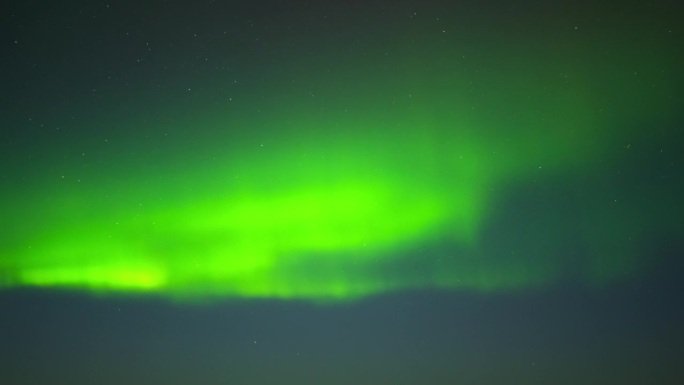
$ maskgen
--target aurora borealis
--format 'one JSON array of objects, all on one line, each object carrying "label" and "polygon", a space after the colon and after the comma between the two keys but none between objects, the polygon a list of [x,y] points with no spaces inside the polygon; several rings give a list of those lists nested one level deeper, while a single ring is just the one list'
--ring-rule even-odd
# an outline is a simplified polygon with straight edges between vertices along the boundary
[{"label": "aurora borealis", "polygon": [[[197,75],[200,85],[194,104],[179,96],[162,105],[143,92],[126,95],[130,104],[150,106],[127,119],[126,107],[110,107],[99,101],[74,100],[76,108],[100,107],[90,120],[64,123],[55,140],[74,140],[91,125],[105,126],[84,143],[59,143],[42,156],[49,163],[5,199],[4,211],[22,210],[4,218],[4,228],[18,229],[4,248],[3,272],[5,285],[61,286],[100,291],[154,291],[173,296],[212,295],[299,298],[347,298],[410,288],[501,290],[556,281],[563,259],[539,265],[550,258],[534,248],[538,240],[522,246],[513,267],[496,254],[507,251],[482,245],[493,218],[502,215],[495,208],[512,186],[569,175],[579,181],[598,169],[614,173],[617,164],[652,131],[633,125],[647,122],[656,110],[663,120],[676,113],[675,89],[667,75],[676,69],[678,56],[643,43],[634,47],[613,37],[593,37],[602,26],[590,25],[558,32],[573,43],[546,52],[533,46],[524,34],[514,41],[501,41],[506,29],[483,37],[475,48],[456,31],[417,31],[428,22],[424,20],[411,24],[416,30],[376,39],[388,47],[382,52],[340,50],[333,44],[313,56],[317,63],[301,62],[297,46],[291,54],[272,53],[281,64],[269,70],[265,80],[240,80],[244,89],[225,99],[230,70],[206,71]],[[596,268],[609,278],[634,264],[605,254],[615,252],[591,244],[599,236],[589,229],[574,241],[587,245],[587,256],[575,256],[583,266],[575,279],[594,279]],[[603,228],[626,227],[640,241],[643,225],[602,217]],[[241,58],[208,50],[213,61],[240,63]],[[453,247],[415,257],[403,251],[437,247]],[[182,110],[182,119],[171,112],[167,121],[157,123],[148,116],[165,116],[168,110]],[[393,268],[409,262],[428,265],[419,271]],[[23,116],[23,127],[47,120],[39,116]],[[610,243],[628,235],[619,231],[606,237]],[[587,207],[611,205],[589,197]],[[586,226],[597,219],[578,218],[576,225]],[[23,206],[15,206],[16,196],[28,196]],[[671,39],[663,29],[654,39]],[[267,35],[277,45],[288,41]],[[416,39],[429,40],[431,46],[423,47]]]},{"label": "aurora borealis", "polygon": [[[546,295],[568,287],[600,296],[617,288],[656,280],[680,256],[684,220],[681,212],[682,32],[674,5],[635,3],[617,5],[453,2],[348,2],[241,5],[231,2],[152,1],[148,4],[75,2],[67,5],[12,2],[3,19],[9,36],[4,43],[0,162],[0,295],[73,295],[97,303],[155,302],[191,309],[271,303],[291,306],[319,320],[329,318],[314,311],[338,313],[394,297],[434,294],[451,309],[450,295],[466,303],[498,304],[506,296]],[[490,313],[473,304],[478,318]],[[529,303],[556,303],[543,296]],[[432,347],[448,357],[445,347]]]}]

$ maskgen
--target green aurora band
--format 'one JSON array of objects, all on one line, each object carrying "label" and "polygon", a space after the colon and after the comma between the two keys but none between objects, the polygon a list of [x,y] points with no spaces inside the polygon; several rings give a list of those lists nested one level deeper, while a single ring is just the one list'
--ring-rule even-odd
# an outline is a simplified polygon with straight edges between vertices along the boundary
[{"label": "green aurora band", "polygon": [[[614,247],[627,235],[645,238],[644,220],[619,217],[608,192],[601,196],[586,193],[585,209],[569,226],[554,212],[505,219],[508,195],[546,183],[588,184],[624,160],[625,145],[642,141],[657,109],[662,120],[677,110],[672,97],[678,85],[666,77],[676,69],[675,57],[644,46],[613,45],[609,56],[596,58],[599,44],[534,53],[507,43],[505,47],[487,46],[487,51],[506,50],[507,58],[497,62],[484,48],[468,50],[468,58],[435,55],[435,47],[413,50],[391,58],[351,59],[330,65],[287,63],[256,88],[235,110],[204,104],[215,96],[210,91],[188,107],[185,100],[155,104],[138,97],[149,111],[109,120],[112,132],[125,125],[128,131],[164,131],[155,139],[110,137],[108,142],[89,143],[83,153],[56,163],[47,162],[32,172],[26,184],[3,192],[0,288],[28,286],[85,290],[93,293],[161,295],[175,300],[196,301],[211,298],[270,298],[338,301],[403,290],[420,289],[491,291],[528,289],[560,281],[569,263],[577,268],[573,279],[595,284],[607,284],[648,263],[633,247]],[[574,241],[585,246],[583,255],[557,257],[556,237],[574,227]],[[493,234],[503,222],[518,228],[499,244]],[[298,89],[293,88],[279,78],[298,79]],[[149,123],[155,114],[168,120]],[[654,192],[651,199],[668,201]],[[267,101],[254,107],[263,94]]]}]

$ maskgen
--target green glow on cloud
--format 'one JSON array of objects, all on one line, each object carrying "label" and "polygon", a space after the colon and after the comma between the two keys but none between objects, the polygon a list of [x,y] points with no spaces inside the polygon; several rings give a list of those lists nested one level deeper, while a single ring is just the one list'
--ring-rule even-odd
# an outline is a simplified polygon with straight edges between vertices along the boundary
[{"label": "green glow on cloud", "polygon": [[[515,186],[532,186],[562,175],[578,180],[619,160],[621,144],[646,135],[629,124],[643,119],[670,91],[662,70],[671,65],[670,57],[652,56],[650,61],[635,61],[619,51],[610,60],[596,64],[592,56],[569,52],[553,57],[520,55],[508,58],[507,64],[470,64],[457,76],[447,69],[461,58],[408,53],[399,76],[369,69],[364,81],[348,83],[359,63],[347,63],[337,69],[338,79],[326,80],[321,72],[307,75],[327,109],[323,109],[305,96],[291,96],[283,85],[263,92],[274,97],[261,113],[227,112],[212,107],[190,114],[191,133],[157,145],[152,138],[136,144],[122,142],[116,149],[94,144],[88,159],[68,160],[35,173],[29,188],[4,193],[2,226],[7,229],[0,262],[0,285],[74,288],[100,293],[154,294],[188,300],[216,297],[271,297],[289,299],[342,300],[401,290],[431,288],[489,291],[532,288],[556,281],[569,260],[553,258],[553,236],[521,241],[515,257],[500,257],[510,251],[487,242],[504,196]],[[598,228],[586,232],[593,245],[581,261],[578,276],[589,281],[605,282],[639,266],[638,260],[603,255],[612,251],[602,239],[602,229]],[[608,235],[611,241],[630,231],[640,231],[628,221]],[[562,225],[562,217],[554,224],[541,221],[531,232]],[[414,70],[428,63],[435,65],[432,71]],[[632,76],[633,66],[648,79]],[[515,225],[528,226],[526,217],[520,217]],[[128,123],[149,129],[132,117]],[[572,79],[558,75],[570,71]],[[671,112],[674,105],[659,108]]]}]

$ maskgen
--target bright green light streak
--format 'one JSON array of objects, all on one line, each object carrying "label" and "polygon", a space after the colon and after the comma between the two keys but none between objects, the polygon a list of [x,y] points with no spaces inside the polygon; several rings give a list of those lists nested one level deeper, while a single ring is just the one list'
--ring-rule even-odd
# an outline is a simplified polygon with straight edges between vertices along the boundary
[{"label": "bright green light streak", "polygon": [[[435,234],[451,232],[447,237],[471,243],[484,207],[481,177],[468,168],[474,165],[466,161],[448,166],[453,169],[452,176],[468,175],[468,183],[436,182],[442,175],[424,176],[440,170],[430,170],[424,159],[411,159],[411,168],[403,168],[402,153],[359,154],[342,144],[326,162],[321,154],[317,161],[308,163],[279,151],[279,159],[270,159],[276,168],[252,166],[218,168],[213,175],[229,176],[209,190],[200,190],[195,199],[172,200],[171,204],[149,201],[126,207],[128,197],[169,188],[164,182],[157,186],[127,185],[109,200],[97,200],[101,185],[95,185],[92,190],[75,194],[70,191],[51,202],[45,210],[52,221],[69,218],[64,226],[51,226],[32,240],[36,245],[27,250],[13,250],[17,257],[7,263],[11,282],[22,285],[79,287],[94,291],[165,292],[172,296],[213,295],[325,298],[353,297],[419,284],[388,278],[379,281],[371,276],[361,277],[348,272],[351,266],[391,260],[396,252],[428,240]],[[197,177],[197,185],[205,181]],[[411,147],[410,141],[401,145]]]},{"label": "bright green light streak", "polygon": [[[89,173],[82,182],[52,174],[45,179],[43,192],[34,192],[32,200],[13,192],[3,204],[2,226],[9,235],[1,246],[0,285],[78,288],[95,292],[156,293],[177,299],[199,299],[213,296],[299,298],[317,300],[348,299],[405,289],[437,287],[489,291],[531,287],[554,281],[562,264],[530,246],[528,255],[503,263],[487,254],[493,250],[480,242],[501,189],[548,175],[580,172],[612,157],[617,138],[638,138],[639,133],[622,132],[622,126],[653,106],[642,104],[653,84],[668,84],[654,77],[647,87],[624,74],[605,74],[607,80],[621,86],[617,100],[593,100],[601,76],[589,77],[573,86],[554,78],[538,79],[537,72],[520,70],[515,76],[491,76],[480,87],[490,92],[486,98],[467,92],[464,80],[446,75],[438,86],[420,87],[424,79],[416,79],[410,98],[404,97],[405,107],[373,111],[374,100],[369,100],[368,110],[333,118],[322,113],[276,130],[278,137],[262,146],[262,138],[244,136],[223,138],[219,143],[201,142],[199,151],[159,171],[137,169],[146,163],[142,155],[105,169],[106,174]],[[597,248],[596,261],[585,268],[584,274],[599,281],[616,275],[625,260],[599,255],[613,250]],[[250,129],[257,125],[247,118],[223,122],[218,114],[210,120],[197,119],[198,128],[232,132],[228,124]],[[311,116],[307,109],[294,103],[285,110]],[[435,245],[457,245],[456,249],[429,249]],[[601,240],[600,228],[587,237]],[[219,154],[209,161],[202,151]]]}]

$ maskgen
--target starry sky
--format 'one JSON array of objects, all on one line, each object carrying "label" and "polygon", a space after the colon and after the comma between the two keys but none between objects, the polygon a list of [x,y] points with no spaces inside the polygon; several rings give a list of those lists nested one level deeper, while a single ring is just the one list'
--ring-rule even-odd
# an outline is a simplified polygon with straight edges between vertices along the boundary
[{"label": "starry sky", "polygon": [[2,6],[0,117],[0,379],[10,384],[497,384],[602,384],[681,383],[684,312],[681,305],[684,219],[680,201],[684,188],[682,148],[684,35],[681,6],[673,2],[555,2],[401,1],[258,2],[157,0],[142,2],[112,1],[10,1]]}]

